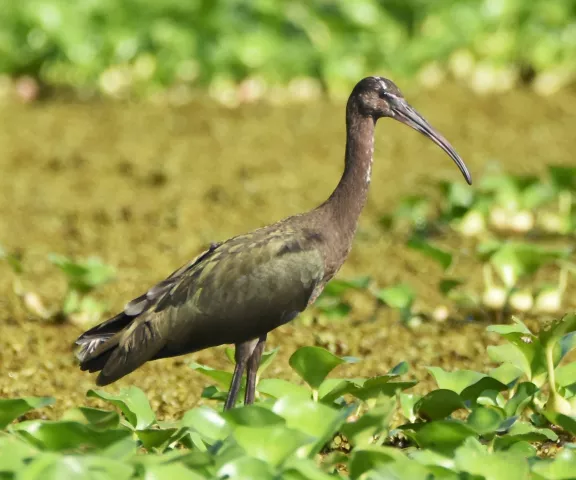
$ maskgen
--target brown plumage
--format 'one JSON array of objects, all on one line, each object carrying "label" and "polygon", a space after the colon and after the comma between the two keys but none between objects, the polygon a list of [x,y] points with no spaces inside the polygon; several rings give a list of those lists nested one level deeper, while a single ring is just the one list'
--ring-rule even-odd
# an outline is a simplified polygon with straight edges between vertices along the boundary
[{"label": "brown plumage", "polygon": [[123,312],[84,333],[75,342],[81,346],[79,355],[81,369],[99,373],[97,383],[105,386],[128,374],[147,361],[180,355],[227,343],[236,344],[236,366],[225,408],[231,408],[235,403],[243,373],[247,369],[246,404],[254,401],[256,373],[268,332],[291,320],[315,300],[325,285],[336,273],[349,253],[360,213],[366,201],[371,171],[375,123],[381,116],[394,118],[425,134],[442,148],[456,163],[470,184],[470,176],[465,166],[448,142],[433,129],[403,98],[397,87],[389,80],[379,77],[368,77],[358,83],[350,96],[346,111],[347,136],[344,173],[338,185],[328,200],[315,209],[212,246],[206,251],[137,298],[128,303]]}]

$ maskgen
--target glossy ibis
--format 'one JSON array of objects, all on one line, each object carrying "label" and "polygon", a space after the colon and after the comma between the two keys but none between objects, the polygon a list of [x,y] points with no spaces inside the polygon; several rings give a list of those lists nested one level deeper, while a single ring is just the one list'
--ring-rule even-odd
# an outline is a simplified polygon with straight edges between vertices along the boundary
[{"label": "glossy ibis", "polygon": [[256,375],[268,332],[292,320],[315,300],[346,259],[351,247],[359,216],[366,200],[370,180],[374,146],[374,129],[378,118],[389,117],[404,123],[430,138],[450,156],[470,184],[471,178],[466,166],[445,138],[408,104],[395,84],[383,77],[369,77],[360,81],[352,91],[346,106],[346,122],[347,132],[344,172],[335,190],[322,205],[306,213],[289,217],[276,223],[213,245],[207,250],[137,298],[127,304],[123,312],[82,334],[75,343],[81,345],[79,355],[81,370],[100,371],[96,381],[98,385],[107,385],[130,373],[147,361],[180,355],[223,344],[235,344],[236,365],[225,406],[227,410],[235,405],[243,373],[247,369],[246,404],[254,402]]}]

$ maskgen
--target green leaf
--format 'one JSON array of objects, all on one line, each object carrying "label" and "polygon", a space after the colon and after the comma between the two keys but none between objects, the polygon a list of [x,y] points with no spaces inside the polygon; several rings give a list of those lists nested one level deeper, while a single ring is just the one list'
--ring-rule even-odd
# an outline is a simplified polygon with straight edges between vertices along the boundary
[{"label": "green leaf", "polygon": [[552,323],[547,329],[540,332],[539,337],[543,347],[545,348],[551,344],[553,345],[557,343],[566,335],[576,331],[576,314],[565,315],[561,320]]},{"label": "green leaf", "polygon": [[289,364],[310,387],[317,390],[328,374],[336,367],[346,361],[322,348],[309,346],[300,348],[289,358]]},{"label": "green leaf", "polygon": [[554,185],[560,190],[567,190],[576,191],[576,167],[572,167],[556,165],[548,165],[548,171]]},{"label": "green leaf", "polygon": [[304,401],[293,397],[283,397],[274,404],[272,411],[285,419],[287,428],[298,430],[314,438],[315,442],[307,448],[308,455],[311,457],[316,454],[344,423],[351,410],[350,408],[345,408],[338,411],[331,408],[321,403],[315,402],[311,400]]},{"label": "green leaf", "polygon": [[268,379],[264,379],[259,382],[256,389],[262,394],[269,396],[276,399],[287,396],[292,396],[300,399],[307,400],[311,398],[311,393],[309,389],[300,385],[297,385],[282,379],[272,378]]},{"label": "green leaf", "polygon": [[443,453],[450,453],[463,443],[468,438],[476,435],[475,430],[462,422],[455,420],[438,420],[433,422],[427,423],[412,436],[421,448],[428,448]]},{"label": "green leaf", "polygon": [[514,394],[508,401],[505,406],[506,415],[511,416],[520,415],[524,409],[532,400],[535,394],[539,389],[532,382],[523,382],[518,385]]},{"label": "green leaf", "polygon": [[563,449],[553,459],[549,459],[537,462],[532,465],[532,471],[543,479],[552,480],[566,480],[574,477],[574,471],[576,471],[576,455],[573,450]]},{"label": "green leaf", "polygon": [[418,251],[436,262],[446,271],[452,263],[452,254],[428,242],[417,236],[413,236],[407,243],[408,247]]},{"label": "green leaf", "polygon": [[345,435],[355,448],[364,448],[370,446],[373,442],[374,436],[386,437],[388,432],[391,421],[395,412],[396,402],[395,398],[381,398],[375,406],[366,412],[356,420],[352,422],[346,422],[340,428],[341,432]]},{"label": "green leaf", "polygon": [[120,409],[130,424],[137,430],[144,429],[150,426],[155,420],[155,415],[151,408],[147,398],[143,391],[136,387],[123,388],[118,395],[111,394],[101,390],[88,390],[87,397],[93,397],[102,399],[111,403]]},{"label": "green leaf", "polygon": [[481,373],[469,370],[457,370],[449,372],[439,367],[426,367],[429,372],[431,373],[440,389],[444,389],[451,390],[459,394],[466,388],[477,383],[479,381],[487,375]]},{"label": "green leaf", "polygon": [[266,408],[256,405],[247,405],[242,408],[234,409],[224,412],[221,416],[227,421],[229,425],[257,427],[266,427],[285,423],[285,419]]},{"label": "green leaf", "polygon": [[233,435],[237,442],[246,452],[250,456],[261,460],[274,466],[278,466],[282,463],[299,448],[315,441],[315,438],[305,434],[301,431],[287,427],[281,424],[260,427],[253,427],[239,426],[234,429]]},{"label": "green leaf", "polygon": [[14,435],[7,435],[3,436],[0,436],[0,452],[3,452],[0,456],[0,472],[17,472],[23,469],[25,463],[27,463],[34,455],[38,454],[38,450],[28,443],[19,437]]},{"label": "green leaf", "polygon": [[334,476],[324,472],[320,468],[313,460],[300,458],[293,456],[286,463],[282,471],[282,480],[334,480]]},{"label": "green leaf", "polygon": [[467,424],[472,428],[480,435],[484,435],[496,432],[505,418],[505,416],[501,409],[487,406],[480,406],[473,409],[467,420]]},{"label": "green leaf", "polygon": [[170,480],[174,479],[183,480],[204,480],[205,477],[187,468],[182,463],[166,463],[168,464],[147,465],[145,471],[145,480]]},{"label": "green leaf", "polygon": [[368,287],[372,279],[368,276],[363,276],[353,279],[346,280],[338,279],[333,279],[326,285],[323,293],[329,296],[339,297],[348,290],[355,289],[364,289]]},{"label": "green leaf", "polygon": [[13,430],[34,445],[47,450],[58,451],[72,449],[83,449],[88,447],[97,448],[105,448],[131,435],[130,431],[126,429],[110,430],[95,430],[86,425],[77,422],[67,421],[49,421],[31,420],[33,421],[22,422],[12,426]]},{"label": "green leaf", "polygon": [[560,427],[564,430],[572,435],[576,435],[576,418],[571,417],[560,413],[549,411],[543,411],[545,416],[551,423]]},{"label": "green leaf", "polygon": [[443,278],[439,283],[439,289],[442,294],[447,295],[459,286],[465,283],[463,280],[454,278]]},{"label": "green leaf", "polygon": [[77,407],[67,411],[63,417],[64,420],[72,420],[88,424],[93,428],[100,430],[114,429],[118,427],[120,422],[120,417],[118,413],[114,411],[100,409],[88,407]]},{"label": "green leaf", "polygon": [[149,450],[155,448],[160,448],[165,445],[178,430],[177,428],[168,428],[164,429],[150,428],[138,430],[135,432],[142,443],[143,447]]},{"label": "green leaf", "polygon": [[490,390],[501,392],[507,390],[508,390],[508,386],[497,380],[488,376],[479,379],[476,383],[470,385],[463,389],[460,393],[460,397],[465,401],[476,402],[477,398],[485,391]]},{"label": "green leaf", "polygon": [[195,362],[190,362],[189,365],[192,369],[208,377],[217,382],[219,386],[227,389],[230,386],[233,374],[232,372],[221,370],[217,370],[210,367],[199,364]]},{"label": "green leaf", "polygon": [[190,410],[185,413],[181,421],[181,425],[189,428],[199,433],[203,440],[211,444],[223,439],[230,433],[230,427],[219,413],[208,407],[202,406]]},{"label": "green leaf", "polygon": [[409,310],[414,302],[416,296],[414,290],[408,284],[400,284],[379,290],[376,293],[377,298],[387,305],[392,308],[403,310]]},{"label": "green leaf", "polygon": [[[266,462],[259,459],[246,456],[244,456],[225,463],[217,472],[217,478],[240,480],[252,480],[256,479],[261,480],[272,480],[276,478],[270,465]],[[180,478],[176,476],[170,478]]]},{"label": "green leaf", "polygon": [[455,458],[456,465],[459,470],[475,475],[486,480],[527,480],[529,478],[529,465],[527,460],[523,457],[506,452],[495,452],[491,454],[481,454],[467,450],[458,449]]},{"label": "green leaf", "polygon": [[32,410],[42,408],[54,404],[55,400],[53,397],[23,397],[25,398],[9,399],[0,399],[0,429],[4,429],[8,425],[14,420]]},{"label": "green leaf", "polygon": [[458,394],[451,390],[443,389],[438,389],[429,393],[419,400],[414,407],[414,410],[417,415],[426,420],[435,420],[445,418],[447,417],[457,410],[466,408],[462,400]]},{"label": "green leaf", "polygon": [[350,477],[353,480],[359,479],[363,474],[382,465],[396,461],[401,454],[399,451],[389,447],[372,446],[362,449],[354,449],[348,466]]},{"label": "green leaf", "polygon": [[409,365],[406,361],[402,361],[393,367],[386,375],[389,376],[398,376],[406,374],[409,370]]}]

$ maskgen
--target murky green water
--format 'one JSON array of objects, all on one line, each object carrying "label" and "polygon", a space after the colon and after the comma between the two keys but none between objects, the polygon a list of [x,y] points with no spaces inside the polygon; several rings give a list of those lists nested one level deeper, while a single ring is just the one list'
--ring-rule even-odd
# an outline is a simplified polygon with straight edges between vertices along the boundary
[{"label": "murky green water", "polygon": [[[144,105],[51,103],[0,108],[0,245],[24,252],[25,265],[24,287],[39,293],[52,306],[65,294],[64,279],[45,258],[50,251],[76,256],[98,255],[118,269],[118,281],[98,291],[114,311],[196,254],[205,245],[310,208],[324,200],[340,178],[344,144],[344,105],[317,104],[279,109],[261,105],[230,111],[211,105],[197,104],[174,109]],[[413,105],[454,144],[477,179],[491,162],[500,161],[508,171],[534,173],[543,171],[547,163],[574,165],[576,94],[544,99],[522,92],[491,98],[471,97],[469,93],[448,87],[443,91],[407,96]],[[410,361],[415,377],[426,378],[425,365],[481,369],[489,365],[484,346],[495,341],[484,333],[485,325],[425,325],[415,333],[399,325],[393,312],[380,310],[373,322],[373,300],[357,295],[349,321],[306,329],[297,323],[279,328],[269,338],[269,347],[281,345],[281,354],[265,375],[291,377],[287,359],[297,346],[315,343],[336,346],[338,353],[360,356],[364,362],[343,368],[341,374],[365,375],[381,373],[402,360]],[[397,197],[421,190],[429,179],[460,179],[460,173],[439,149],[408,128],[386,119],[378,125],[372,188],[354,249],[340,276],[371,275],[380,286],[403,280],[417,287],[422,302],[433,307],[440,299],[435,289],[441,270],[403,246],[403,239],[381,230],[377,219],[392,208]],[[49,415],[56,416],[72,404],[85,403],[84,393],[93,386],[94,377],[76,369],[71,344],[81,330],[73,325],[51,325],[29,318],[12,291],[10,269],[0,263],[0,396],[54,395],[59,401]],[[108,389],[134,384],[148,392],[160,416],[171,416],[198,404],[205,379],[185,366],[189,360],[229,368],[221,347],[180,358],[152,362]],[[471,256],[461,247],[455,273],[477,278],[481,272],[470,273]],[[572,310],[576,307],[576,295],[567,295]]]}]

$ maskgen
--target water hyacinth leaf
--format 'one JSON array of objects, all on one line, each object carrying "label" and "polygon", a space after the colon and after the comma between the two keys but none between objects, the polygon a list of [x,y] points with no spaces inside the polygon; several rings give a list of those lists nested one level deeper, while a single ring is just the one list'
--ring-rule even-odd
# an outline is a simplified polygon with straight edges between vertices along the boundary
[{"label": "water hyacinth leaf", "polygon": [[487,327],[486,331],[497,333],[503,336],[505,336],[511,333],[518,333],[530,337],[535,337],[529,328],[517,317],[513,316],[512,318],[513,322],[512,324],[500,325],[491,325]]},{"label": "water hyacinth leaf", "polygon": [[565,316],[561,319],[555,322],[546,329],[540,332],[539,337],[541,342],[544,347],[558,343],[563,337],[576,331],[576,314],[570,314]]},{"label": "water hyacinth leaf", "polygon": [[56,254],[50,254],[48,257],[51,262],[58,267],[66,275],[70,288],[86,294],[96,287],[106,283],[113,279],[115,275],[115,271],[113,267],[105,264],[98,258],[92,257],[80,262],[76,262],[62,255]]},{"label": "water hyacinth leaf", "polygon": [[519,442],[545,442],[549,441],[554,442],[559,438],[551,429],[545,428],[538,428],[526,422],[517,421],[504,435],[499,435],[494,440],[494,448],[498,450],[507,450],[513,445]]},{"label": "water hyacinth leaf", "polygon": [[450,372],[438,367],[426,367],[429,372],[431,373],[440,389],[444,389],[451,390],[458,394],[459,394],[468,386],[473,385],[486,376],[481,373],[469,370],[457,370]]},{"label": "water hyacinth leaf", "polygon": [[74,420],[82,423],[84,422],[88,424],[93,428],[101,430],[114,429],[118,427],[120,422],[120,415],[115,411],[106,410],[88,407],[77,407],[67,411],[63,417],[64,420]]},{"label": "water hyacinth leaf", "polygon": [[403,416],[410,422],[415,422],[417,417],[415,410],[415,406],[422,397],[421,395],[413,394],[401,393],[399,396],[401,409]]},{"label": "water hyacinth leaf", "polygon": [[560,190],[567,190],[576,191],[576,167],[558,166],[548,165],[548,172],[554,185]]},{"label": "water hyacinth leaf", "polygon": [[515,393],[508,401],[504,407],[507,415],[510,416],[519,415],[532,400],[534,396],[539,389],[532,382],[523,382],[518,384]]},{"label": "water hyacinth leaf", "polygon": [[284,424],[285,422],[284,418],[276,414],[267,408],[262,407],[258,405],[248,405],[241,408],[232,409],[221,414],[225,421],[226,420],[229,425],[239,426],[264,427]]},{"label": "water hyacinth leaf", "polygon": [[371,446],[361,449],[354,449],[348,466],[350,475],[350,478],[354,480],[359,478],[368,471],[373,470],[379,466],[396,461],[398,458],[403,456],[399,451],[389,447]]},{"label": "water hyacinth leaf", "polygon": [[164,464],[157,464],[147,465],[145,469],[145,480],[170,480],[174,479],[183,480],[205,480],[206,477],[187,468],[182,463],[168,463]]},{"label": "water hyacinth leaf", "polygon": [[376,293],[377,298],[390,307],[401,310],[409,310],[414,301],[416,296],[414,290],[408,284],[399,284],[397,285],[378,290]]},{"label": "water hyacinth leaf", "polygon": [[526,480],[530,477],[528,461],[521,456],[506,452],[495,452],[491,454],[479,454],[466,450],[458,449],[455,459],[457,468],[462,471],[486,480]]},{"label": "water hyacinth leaf", "polygon": [[14,420],[30,411],[48,406],[54,404],[55,400],[53,397],[23,397],[25,398],[7,399],[0,399],[0,429],[4,429],[8,425]]},{"label": "water hyacinth leaf", "polygon": [[386,376],[398,376],[406,374],[409,370],[409,365],[406,361],[402,361],[396,365],[391,369],[389,371]]},{"label": "water hyacinth leaf", "polygon": [[347,291],[353,289],[358,289],[358,290],[367,288],[371,282],[371,278],[368,276],[364,276],[360,277],[346,280],[338,279],[334,279],[329,282],[326,286],[323,292],[325,295],[338,297]]},{"label": "water hyacinth leaf", "polygon": [[551,423],[560,427],[565,431],[572,435],[576,436],[576,418],[570,416],[555,412],[549,411],[545,411],[544,414],[545,416]]},{"label": "water hyacinth leaf", "polygon": [[7,435],[5,436],[0,436],[0,452],[3,452],[0,456],[0,472],[16,472],[21,470],[25,463],[36,454],[38,453],[38,450],[28,443],[19,437],[14,435]]},{"label": "water hyacinth leaf", "polygon": [[130,424],[136,429],[145,429],[155,422],[155,415],[150,406],[148,399],[143,391],[136,387],[129,387],[121,390],[117,395],[111,394],[101,390],[89,390],[86,396],[98,398],[109,402],[120,409]]},{"label": "water hyacinth leaf", "polygon": [[137,436],[142,443],[143,447],[149,450],[162,447],[171,439],[178,430],[177,428],[155,429],[157,428],[148,428],[135,431]]},{"label": "water hyacinth leaf", "polygon": [[382,396],[392,397],[396,395],[397,392],[411,388],[418,383],[417,381],[395,382],[390,382],[390,377],[386,376],[382,376],[380,377],[374,377],[365,381],[363,385],[360,389],[350,392],[356,397],[364,401]]},{"label": "water hyacinth leaf", "polygon": [[208,377],[217,382],[220,387],[228,389],[232,379],[232,373],[228,371],[214,369],[210,367],[196,363],[197,362],[190,362],[189,364],[190,368]]},{"label": "water hyacinth leaf", "polygon": [[480,435],[484,435],[496,432],[506,417],[501,409],[493,407],[480,406],[473,409],[467,420],[467,424],[475,430]]},{"label": "water hyacinth leaf", "polygon": [[299,430],[309,436],[314,437],[315,442],[306,449],[310,457],[316,454],[344,423],[351,411],[351,407],[335,410],[321,403],[315,402],[311,400],[305,401],[299,400],[293,397],[284,397],[277,401],[271,410],[282,417],[286,420],[286,427],[297,430]]},{"label": "water hyacinth leaf", "polygon": [[315,462],[309,459],[292,457],[286,462],[281,475],[283,480],[334,480],[334,476],[324,472],[317,466]]},{"label": "water hyacinth leaf", "polygon": [[550,459],[536,463],[532,466],[532,470],[535,474],[540,475],[540,478],[555,480],[563,480],[573,478],[576,467],[576,455],[573,449],[563,449],[554,459]]},{"label": "water hyacinth leaf", "polygon": [[264,379],[259,382],[256,389],[262,394],[276,399],[287,396],[295,397],[304,400],[311,399],[311,394],[310,390],[303,386],[294,384],[282,379],[270,378],[268,379]]},{"label": "water hyacinth leaf", "polygon": [[540,267],[549,262],[555,260],[565,257],[570,254],[570,249],[545,249],[536,245],[517,242],[506,243],[490,256],[490,262],[506,286],[510,288],[514,286],[521,277],[534,274]]},{"label": "water hyacinth leaf", "polygon": [[413,236],[406,244],[408,247],[418,251],[435,261],[441,266],[443,270],[447,270],[452,263],[453,258],[452,254],[432,244],[417,236]]},{"label": "water hyacinth leaf", "polygon": [[72,449],[84,449],[88,447],[101,449],[130,436],[131,432],[127,429],[107,430],[95,430],[86,425],[77,422],[69,421],[45,421],[33,420],[17,424],[12,428],[19,434],[33,444],[40,448],[47,450],[58,451]]},{"label": "water hyacinth leaf", "polygon": [[353,393],[359,390],[364,382],[364,379],[353,380],[335,379],[327,378],[321,385],[318,390],[318,397],[320,401],[326,404],[332,403],[344,395]]},{"label": "water hyacinth leaf", "polygon": [[414,407],[415,413],[421,418],[427,420],[435,420],[445,418],[451,415],[454,411],[466,408],[462,400],[458,394],[451,390],[443,389],[438,389],[429,393],[420,399]]},{"label": "water hyacinth leaf", "polygon": [[439,420],[425,424],[411,436],[421,448],[429,448],[440,453],[451,453],[468,438],[476,435],[475,430],[462,422],[454,420]]},{"label": "water hyacinth leaf", "polygon": [[343,359],[322,348],[309,346],[300,348],[289,358],[289,364],[310,387],[317,390],[328,374],[335,368],[345,362]]},{"label": "water hyacinth leaf", "polygon": [[283,462],[299,448],[316,440],[315,438],[305,434],[301,431],[278,424],[264,427],[257,427],[239,426],[234,429],[233,435],[237,442],[245,451],[249,456],[260,459],[273,466],[277,466]]},{"label": "water hyacinth leaf", "polygon": [[388,397],[380,399],[374,408],[370,409],[354,421],[344,423],[341,427],[341,433],[344,434],[355,448],[365,448],[372,444],[375,436],[386,436],[388,432],[390,423],[394,414],[396,405],[396,399]]},{"label": "water hyacinth leaf", "polygon": [[475,383],[466,387],[460,392],[460,396],[464,402],[476,402],[477,398],[485,391],[494,391],[501,392],[507,390],[508,386],[497,380],[489,376],[485,376],[481,378]]},{"label": "water hyacinth leaf", "polygon": [[504,363],[490,371],[489,376],[510,387],[514,385],[517,381],[523,374],[523,371],[519,368],[511,363]]},{"label": "water hyacinth leaf", "polygon": [[444,295],[448,295],[456,288],[464,283],[464,281],[460,279],[454,278],[443,278],[439,283],[439,288],[440,292]]},{"label": "water hyacinth leaf", "polygon": [[[263,480],[272,480],[276,478],[272,468],[268,463],[257,458],[252,458],[247,456],[243,456],[225,463],[217,472],[218,478],[223,478],[239,480],[252,480],[256,479]],[[174,479],[179,477],[170,477]]]},{"label": "water hyacinth leaf", "polygon": [[213,443],[226,437],[230,433],[230,428],[223,417],[219,413],[208,407],[202,406],[190,410],[185,413],[181,421],[181,426],[189,428],[199,433],[203,439],[209,443]]},{"label": "water hyacinth leaf", "polygon": [[567,364],[560,366],[555,369],[555,379],[558,386],[565,387],[576,384],[576,362],[571,362]]}]

